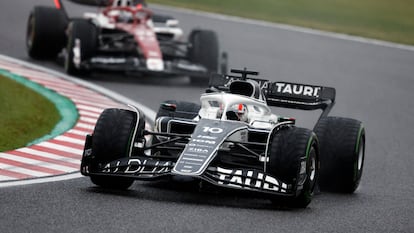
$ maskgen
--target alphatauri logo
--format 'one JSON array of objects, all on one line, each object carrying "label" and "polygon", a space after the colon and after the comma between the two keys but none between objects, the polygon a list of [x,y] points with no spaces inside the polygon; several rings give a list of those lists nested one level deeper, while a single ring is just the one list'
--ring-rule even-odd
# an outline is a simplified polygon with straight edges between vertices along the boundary
[{"label": "alphatauri logo", "polygon": [[307,85],[297,84],[284,83],[278,82],[279,83],[275,83],[276,87],[276,92],[284,94],[296,95],[300,95],[312,97],[319,97],[321,87],[311,86]]}]

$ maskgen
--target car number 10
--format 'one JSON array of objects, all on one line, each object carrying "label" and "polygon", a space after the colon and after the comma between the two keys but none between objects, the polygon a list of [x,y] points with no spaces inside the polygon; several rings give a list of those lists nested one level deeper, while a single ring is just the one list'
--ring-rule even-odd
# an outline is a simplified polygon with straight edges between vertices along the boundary
[{"label": "car number 10", "polygon": [[207,132],[215,134],[218,134],[223,132],[223,129],[219,128],[211,127],[203,127],[203,132],[207,133]]}]

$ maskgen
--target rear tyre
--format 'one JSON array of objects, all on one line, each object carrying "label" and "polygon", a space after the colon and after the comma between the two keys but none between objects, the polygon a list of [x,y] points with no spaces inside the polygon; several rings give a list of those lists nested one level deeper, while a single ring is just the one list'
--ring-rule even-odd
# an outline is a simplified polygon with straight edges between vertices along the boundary
[{"label": "rear tyre", "polygon": [[[209,72],[214,73],[218,73],[219,63],[219,43],[218,38],[215,32],[210,30],[193,30],[189,36],[189,42],[191,46],[188,52],[188,56],[190,61],[197,64],[203,65]],[[196,77],[191,77],[191,82],[200,82],[201,80]]]},{"label": "rear tyre", "polygon": [[[92,144],[92,152],[95,159],[91,170],[99,169],[109,162],[118,159],[131,156],[134,142],[142,138],[145,124],[144,116],[140,113],[136,114],[136,113],[128,110],[118,109],[106,109],[100,116],[97,122],[93,133]],[[134,179],[121,177],[117,177],[94,175],[90,176],[92,182],[97,185],[105,188],[118,189],[126,189],[130,187],[134,181]]]},{"label": "rear tyre", "polygon": [[26,35],[26,47],[28,55],[32,58],[37,59],[54,59],[64,47],[66,42],[66,37],[65,32],[68,22],[68,21],[65,15],[62,11],[52,7],[36,6],[31,12],[28,19]]},{"label": "rear tyre", "polygon": [[[276,197],[271,201],[277,205],[300,208],[306,208],[312,199],[318,176],[319,171],[318,160],[318,141],[316,135],[310,130],[303,128],[291,127],[287,127],[275,132],[271,139],[269,147],[269,155],[268,172],[272,174],[281,181],[287,184],[293,184],[297,189],[294,197]],[[303,168],[306,168],[301,170],[303,162],[305,163]]]},{"label": "rear tyre", "polygon": [[319,185],[322,191],[328,191],[349,193],[353,193],[358,187],[362,174],[364,164],[365,150],[365,130],[361,122],[353,119],[337,117],[328,117],[320,119],[314,130],[318,137],[320,142],[320,163],[321,167]]},{"label": "rear tyre", "polygon": [[66,57],[64,66],[67,73],[71,75],[77,75],[86,74],[87,70],[83,67],[81,63],[86,60],[90,58],[95,54],[98,44],[98,32],[97,28],[94,24],[87,20],[83,19],[75,19],[69,24],[68,31],[67,55]]}]

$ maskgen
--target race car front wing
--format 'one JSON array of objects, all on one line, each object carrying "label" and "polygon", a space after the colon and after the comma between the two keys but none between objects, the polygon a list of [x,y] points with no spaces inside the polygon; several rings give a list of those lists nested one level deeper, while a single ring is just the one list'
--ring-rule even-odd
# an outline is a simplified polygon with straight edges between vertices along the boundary
[{"label": "race car front wing", "polygon": [[[202,174],[196,177],[206,181],[214,185],[223,187],[262,192],[263,193],[285,195],[292,195],[294,193],[293,185],[284,183],[271,175],[255,169],[233,168],[227,168],[211,166]],[[86,176],[94,175],[105,176],[112,176],[127,177],[142,180],[151,180],[173,175],[172,170],[175,164],[174,162],[168,161],[160,161],[150,158],[142,156],[137,156],[116,160],[109,163],[105,164],[98,168],[94,168],[89,163],[91,160],[84,156],[82,160],[81,173]]]},{"label": "race car front wing", "polygon": [[131,74],[136,73],[144,73],[153,75],[164,76],[172,75],[179,76],[185,76],[202,77],[207,78],[210,76],[210,72],[203,66],[198,64],[194,64],[184,60],[173,60],[175,61],[167,60],[148,60],[142,59],[135,57],[115,57],[101,56],[97,56],[87,60],[83,61],[80,65],[83,69],[90,70],[100,70],[119,71],[123,71]]},{"label": "race car front wing", "polygon": [[[245,168],[226,168],[218,166],[209,166],[202,175],[192,177],[204,180],[214,185],[227,188],[231,188],[264,193],[290,196],[296,193],[293,185],[282,182],[273,176],[257,169]],[[115,160],[105,164],[94,165],[93,161],[94,159],[90,153],[87,153],[88,149],[86,149],[82,158],[81,171],[82,175],[89,176],[93,175],[100,176],[116,176],[133,178],[139,180],[152,180],[175,175],[172,171],[176,163],[172,161],[163,161],[152,158],[148,156],[136,156],[125,158]]]}]

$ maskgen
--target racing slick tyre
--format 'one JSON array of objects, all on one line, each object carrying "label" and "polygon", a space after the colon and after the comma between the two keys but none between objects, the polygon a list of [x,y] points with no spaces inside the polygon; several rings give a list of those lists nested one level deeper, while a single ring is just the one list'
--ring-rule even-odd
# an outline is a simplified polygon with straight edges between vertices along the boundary
[{"label": "racing slick tyre", "polygon": [[318,137],[320,142],[320,173],[319,186],[322,191],[330,191],[337,192],[352,193],[357,189],[362,175],[365,153],[365,130],[361,122],[353,119],[338,117],[327,117],[320,119],[314,130]]},{"label": "racing slick tyre", "polygon": [[97,28],[93,23],[88,20],[84,19],[75,19],[70,22],[68,29],[68,33],[67,54],[65,61],[64,67],[66,72],[71,75],[78,75],[87,73],[84,67],[81,66],[81,63],[91,57],[95,54],[98,43],[98,32]]},{"label": "racing slick tyre", "polygon": [[[110,108],[112,109],[105,109],[98,119],[93,133],[92,144],[92,152],[95,158],[91,170],[101,168],[107,163],[120,158],[129,157],[133,154],[133,148],[134,142],[143,138],[143,133],[145,125],[145,119],[143,114],[139,112],[138,114],[129,110]],[[134,181],[134,179],[121,177],[117,177],[94,175],[90,176],[92,182],[97,185],[105,188],[116,189],[126,189],[130,187]]]},{"label": "racing slick tyre", "polygon": [[67,28],[68,21],[63,11],[57,9],[52,7],[36,6],[31,12],[28,19],[26,35],[26,48],[30,57],[36,59],[52,59],[56,58],[60,51],[64,48],[66,41],[65,29]]},{"label": "racing slick tyre", "polygon": [[287,184],[293,184],[295,195],[292,197],[287,197],[279,196],[272,199],[272,202],[277,205],[281,205],[289,207],[306,208],[311,201],[318,178],[319,169],[318,160],[319,162],[318,140],[315,134],[309,129],[294,127],[284,127],[278,131],[274,131],[269,144],[269,161],[267,165],[268,172],[276,177],[281,181]]},{"label": "racing slick tyre", "polygon": [[[188,54],[189,60],[194,63],[202,65],[210,72],[214,73],[218,72],[219,62],[219,43],[218,38],[215,32],[210,30],[192,30],[189,36],[189,42],[191,45]],[[201,81],[196,77],[191,77],[191,81],[194,82]]]}]

